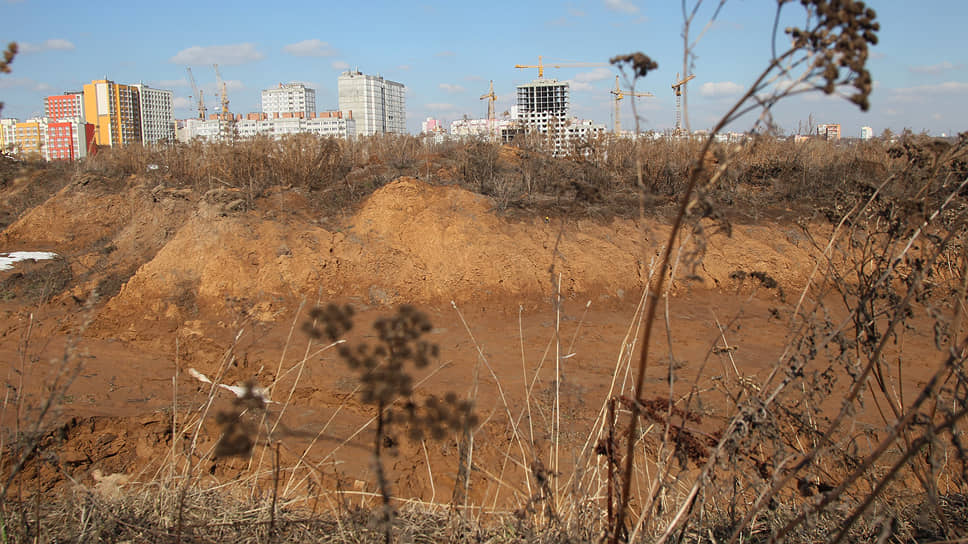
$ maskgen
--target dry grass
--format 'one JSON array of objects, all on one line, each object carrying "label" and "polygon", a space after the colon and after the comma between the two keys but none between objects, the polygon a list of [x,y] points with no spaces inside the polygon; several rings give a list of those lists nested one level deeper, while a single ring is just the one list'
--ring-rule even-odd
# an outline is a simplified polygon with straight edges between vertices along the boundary
[{"label": "dry grass", "polygon": [[[468,392],[422,405],[413,400],[434,371],[435,350],[420,339],[431,325],[411,308],[378,322],[378,343],[342,345],[351,315],[337,306],[294,317],[293,332],[301,319],[309,319],[304,353],[288,345],[264,393],[253,385],[227,410],[215,405],[216,385],[237,361],[237,342],[226,349],[209,389],[188,408],[173,389],[168,456],[120,488],[65,485],[55,498],[31,492],[25,468],[52,465],[57,436],[51,414],[78,369],[68,351],[51,393],[34,407],[15,397],[17,432],[4,434],[2,541],[344,542],[844,542],[964,542],[968,535],[968,329],[965,325],[968,269],[968,135],[950,143],[908,135],[898,143],[796,143],[761,135],[742,145],[718,145],[708,140],[600,141],[574,157],[554,158],[526,140],[513,153],[485,141],[431,147],[409,136],[347,142],[306,138],[111,150],[77,165],[73,180],[114,190],[131,174],[201,194],[227,189],[238,191],[247,209],[257,209],[273,186],[301,190],[319,211],[337,215],[395,176],[416,175],[435,183],[455,183],[493,198],[497,210],[604,219],[676,207],[674,226],[617,351],[609,394],[597,405],[579,406],[562,398],[579,390],[564,378],[563,363],[579,338],[561,338],[559,293],[553,293],[554,329],[539,360],[521,359],[524,406],[514,405],[458,306],[452,308],[479,355]],[[785,347],[768,374],[748,375],[729,335],[742,316],[726,316],[692,380],[681,380],[673,351],[657,354],[653,334],[671,337],[669,284],[683,273],[710,222],[729,228],[729,220],[759,219],[789,207],[785,219],[820,215],[832,224],[825,239],[803,230],[817,261],[803,290],[784,294],[772,317],[785,323]],[[861,4],[814,0],[802,3],[815,27],[789,30],[792,48],[779,53],[713,133],[747,112],[759,111],[758,126],[769,126],[769,107],[799,87],[770,87],[778,73],[824,93],[843,86],[857,105],[865,107],[871,84],[865,66],[867,44],[876,41],[874,14]],[[329,437],[327,421],[311,441],[334,440],[326,455],[312,456],[310,447],[281,456],[293,434],[281,422],[310,358],[333,347],[358,374],[353,392],[332,415],[336,417],[355,396],[370,407],[373,417],[348,437]],[[431,483],[444,470],[454,471],[453,490],[433,490],[438,500],[419,501],[393,495],[381,460],[386,451],[399,448],[404,429],[418,441]],[[356,447],[362,437],[378,471],[376,490],[353,489],[326,468],[338,451]],[[933,336],[936,350],[923,360],[930,378],[912,386],[905,343],[909,335]],[[456,467],[432,466],[421,431],[455,444]],[[485,380],[492,384],[498,407],[479,422],[469,414]],[[649,366],[661,365],[667,379],[661,394],[646,396],[643,379]],[[752,292],[775,287],[767,271],[750,273]],[[492,467],[480,452],[495,435],[501,445]],[[192,286],[186,283],[178,306],[193,312]],[[221,466],[234,477],[217,481],[207,476]],[[23,344],[21,378],[27,371],[28,334]],[[429,370],[421,380],[409,374],[410,365]],[[287,396],[281,386],[283,375],[294,380]],[[582,423],[564,430],[562,418]],[[565,445],[578,453],[564,460]]]}]

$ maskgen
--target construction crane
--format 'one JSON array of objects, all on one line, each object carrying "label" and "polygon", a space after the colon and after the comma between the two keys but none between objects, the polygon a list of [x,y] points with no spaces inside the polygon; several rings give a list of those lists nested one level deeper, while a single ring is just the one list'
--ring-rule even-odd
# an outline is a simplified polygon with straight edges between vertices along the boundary
[{"label": "construction crane", "polygon": [[488,114],[487,119],[490,121],[494,121],[495,117],[495,112],[494,103],[497,99],[493,89],[493,80],[490,81],[489,93],[480,96],[480,100],[488,99]]},{"label": "construction crane", "polygon": [[527,65],[515,64],[515,68],[523,69],[538,68],[538,75],[539,79],[544,77],[543,75],[545,67],[552,68],[577,67],[594,67],[609,66],[605,63],[558,63],[545,65],[542,61],[542,56],[539,55],[538,65]]},{"label": "construction crane", "polygon": [[226,85],[222,78],[217,64],[213,64],[217,79],[217,83],[221,92],[221,119],[230,121],[229,102]]},{"label": "construction crane", "polygon": [[675,123],[675,133],[680,135],[681,131],[682,109],[681,105],[682,97],[682,87],[689,81],[695,78],[695,75],[690,75],[680,80],[680,76],[677,72],[676,77],[677,82],[672,85],[672,89],[674,90],[676,102]]},{"label": "construction crane", "polygon": [[203,99],[203,91],[199,89],[194,78],[190,67],[186,67],[193,93],[193,98],[197,98],[198,115],[200,120],[204,120],[205,118],[206,110]]},{"label": "construction crane", "polygon": [[622,90],[619,85],[619,76],[616,76],[615,85],[615,89],[609,92],[614,96],[614,133],[619,134],[621,130],[620,113],[620,102],[625,96],[638,97],[653,97],[653,93],[637,93],[626,90]]}]

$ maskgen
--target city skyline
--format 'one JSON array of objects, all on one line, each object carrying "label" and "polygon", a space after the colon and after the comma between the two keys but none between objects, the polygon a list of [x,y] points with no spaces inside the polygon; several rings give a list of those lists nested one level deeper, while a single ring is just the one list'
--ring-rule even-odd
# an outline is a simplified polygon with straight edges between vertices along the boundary
[{"label": "city skyline", "polygon": [[[603,66],[547,69],[545,76],[571,82],[573,115],[613,126],[611,91],[617,70],[606,62],[613,55],[642,50],[659,62],[659,69],[637,84],[636,90],[655,93],[655,98],[637,99],[643,130],[665,130],[674,125],[674,99],[670,85],[682,66],[681,12],[678,3],[617,0],[564,3],[491,3],[484,7],[438,3],[404,4],[377,2],[367,6],[366,25],[358,24],[353,6],[292,2],[254,25],[252,16],[262,4],[239,2],[230,10],[204,3],[173,2],[154,6],[107,2],[98,10],[79,10],[69,18],[48,17],[58,2],[0,0],[0,14],[8,24],[0,41],[16,41],[22,46],[9,74],[0,76],[0,99],[6,103],[2,116],[24,118],[43,114],[44,97],[79,88],[90,80],[104,78],[174,90],[176,118],[192,117],[191,91],[184,67],[191,66],[210,106],[218,102],[213,63],[220,64],[234,113],[261,112],[261,92],[280,83],[301,82],[317,90],[317,110],[337,110],[337,76],[347,69],[356,69],[407,85],[407,131],[417,133],[427,116],[449,122],[462,117],[486,117],[488,82],[494,80],[498,116],[514,104],[516,86],[536,78],[537,70],[514,69],[514,64],[536,64],[541,54],[546,65],[564,62],[599,63]],[[960,45],[957,25],[968,15],[968,3],[947,0],[914,9],[901,1],[871,2],[882,28],[868,64],[876,82],[869,113],[864,114],[842,99],[813,94],[791,99],[775,111],[777,123],[789,134],[806,122],[842,124],[844,137],[859,137],[861,126],[872,126],[875,134],[908,128],[938,135],[966,130],[968,114],[962,105],[968,97],[968,55]],[[773,2],[728,2],[716,22],[705,34],[696,49],[695,78],[688,86],[689,128],[707,129],[768,61]],[[622,127],[634,128],[629,98],[622,101]],[[729,129],[747,129],[753,120],[750,116]],[[789,13],[799,12],[799,5],[789,5]]]}]

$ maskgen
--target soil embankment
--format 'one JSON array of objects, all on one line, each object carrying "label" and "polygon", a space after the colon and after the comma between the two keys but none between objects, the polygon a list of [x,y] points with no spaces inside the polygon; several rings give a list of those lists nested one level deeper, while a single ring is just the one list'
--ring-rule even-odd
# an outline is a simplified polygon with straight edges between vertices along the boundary
[{"label": "soil embankment", "polygon": [[[3,306],[0,349],[9,374],[24,357],[55,363],[34,365],[24,386],[24,399],[40,400],[44,382],[58,371],[58,355],[79,335],[81,370],[62,413],[65,461],[81,480],[94,469],[144,477],[143,467],[171,450],[171,429],[159,415],[172,406],[187,410],[203,405],[210,390],[187,374],[191,367],[227,383],[276,384],[273,398],[287,405],[285,426],[294,430],[293,458],[305,451],[323,458],[342,458],[340,471],[363,483],[372,478],[366,456],[341,443],[365,424],[372,412],[353,395],[355,384],[334,351],[310,347],[298,329],[310,304],[331,302],[352,303],[362,312],[350,340],[373,339],[364,325],[396,304],[407,303],[426,309],[436,327],[429,338],[440,345],[443,365],[421,376],[420,391],[477,391],[484,421],[534,403],[536,427],[545,429],[555,382],[564,393],[569,455],[578,455],[599,406],[615,384],[638,301],[670,228],[659,219],[602,221],[537,218],[509,221],[493,211],[490,200],[454,186],[433,186],[412,178],[399,178],[374,193],[359,209],[336,224],[316,221],[296,191],[282,189],[253,205],[231,195],[167,189],[134,177],[111,187],[74,183],[26,213],[0,233],[0,250],[45,250],[60,254],[59,268],[35,263],[29,275],[52,276],[47,288],[26,289],[24,271],[0,272],[12,294]],[[752,300],[738,278],[754,272],[767,274],[789,293],[802,286],[813,267],[815,252],[795,225],[735,225],[730,236],[708,227],[704,236],[686,235],[676,261],[676,294],[669,320],[674,351],[663,337],[656,343],[686,375],[700,373],[711,346],[720,337],[716,323],[745,313],[746,330],[734,329],[730,341],[744,347],[748,374],[769,368],[783,344],[783,329],[768,317],[778,299],[776,290],[761,290]],[[452,473],[457,444],[446,443],[427,451],[407,444],[393,464],[403,492],[428,498],[433,488],[411,456],[424,456],[444,475]],[[502,460],[507,430],[495,424],[482,430],[479,455]],[[549,302],[558,277],[564,302],[558,314]],[[209,426],[197,448],[211,446],[218,432]],[[693,266],[696,239],[702,241],[705,258]],[[668,371],[658,367],[652,383],[660,389]],[[562,366],[555,372],[553,344],[560,344]],[[226,408],[231,397],[217,389],[217,407]],[[218,478],[232,472],[231,464],[211,469]],[[56,472],[37,470],[37,476],[57,480]],[[537,431],[536,441],[548,441],[547,432]],[[27,329],[34,338],[23,348]]]}]

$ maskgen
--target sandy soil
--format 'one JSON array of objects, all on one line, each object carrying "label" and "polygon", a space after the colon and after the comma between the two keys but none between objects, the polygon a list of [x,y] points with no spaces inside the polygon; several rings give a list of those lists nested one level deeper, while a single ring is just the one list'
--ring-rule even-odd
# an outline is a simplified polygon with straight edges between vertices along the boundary
[{"label": "sandy soil", "polygon": [[[472,495],[495,503],[523,489],[518,468],[507,462],[509,450],[550,451],[553,431],[551,416],[557,390],[563,419],[559,449],[563,467],[589,452],[588,435],[608,396],[629,390],[628,351],[636,352],[636,317],[644,286],[670,228],[660,221],[506,220],[494,212],[488,199],[457,188],[402,177],[378,191],[340,225],[326,228],[310,214],[298,192],[281,190],[248,212],[225,208],[225,201],[132,178],[118,188],[70,185],[0,232],[0,251],[53,251],[63,259],[26,264],[0,274],[8,293],[0,304],[0,369],[8,385],[2,421],[8,428],[33,419],[54,379],[74,379],[68,393],[51,418],[59,424],[48,440],[54,456],[27,469],[41,491],[63,484],[67,476],[90,483],[96,470],[147,480],[172,470],[171,452],[197,451],[193,460],[210,464],[205,477],[221,483],[252,467],[267,469],[262,447],[252,460],[207,458],[219,434],[213,414],[231,409],[231,393],[202,384],[187,373],[191,367],[228,385],[251,381],[272,388],[268,422],[278,422],[288,490],[298,490],[306,478],[368,490],[375,489],[367,425],[374,412],[354,395],[355,377],[332,349],[300,332],[312,305],[334,302],[352,304],[359,312],[349,342],[375,341],[369,323],[404,302],[426,311],[435,327],[428,338],[440,346],[441,359],[417,375],[416,398],[452,390],[462,396],[475,394],[482,424],[477,433]],[[765,378],[789,339],[786,325],[797,294],[812,273],[817,253],[798,226],[790,224],[735,225],[730,237],[706,225],[706,255],[698,267],[688,264],[696,238],[684,238],[671,293],[657,336],[644,396],[667,396],[672,367],[677,397],[697,388],[710,408],[729,403],[720,386],[729,375]],[[457,465],[457,439],[413,444],[402,435],[389,465],[396,492],[403,497],[449,500]],[[923,380],[934,353],[927,325],[909,333],[904,347],[912,362],[902,378],[914,385]],[[736,272],[765,272],[778,281],[779,290],[736,279]],[[62,283],[67,285],[42,305],[31,302],[30,295]],[[207,417],[198,436],[178,433],[204,412]],[[823,240],[830,227],[814,225],[810,234]],[[561,307],[555,308],[553,293],[560,279]],[[711,431],[718,423],[714,415],[705,424]]]}]

